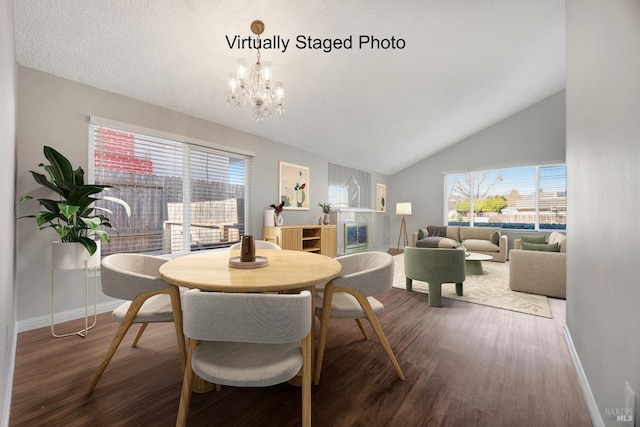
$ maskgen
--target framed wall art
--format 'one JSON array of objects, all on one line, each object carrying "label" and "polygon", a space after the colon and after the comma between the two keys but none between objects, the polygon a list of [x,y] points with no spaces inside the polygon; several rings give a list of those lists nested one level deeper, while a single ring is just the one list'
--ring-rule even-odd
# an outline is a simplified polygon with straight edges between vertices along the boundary
[{"label": "framed wall art", "polygon": [[376,183],[376,212],[386,212],[387,199],[386,194],[386,184]]},{"label": "framed wall art", "polygon": [[278,200],[284,203],[284,210],[309,210],[309,191],[310,187],[309,182],[309,168],[304,166],[292,164],[287,162],[279,161],[278,190],[279,188]]}]

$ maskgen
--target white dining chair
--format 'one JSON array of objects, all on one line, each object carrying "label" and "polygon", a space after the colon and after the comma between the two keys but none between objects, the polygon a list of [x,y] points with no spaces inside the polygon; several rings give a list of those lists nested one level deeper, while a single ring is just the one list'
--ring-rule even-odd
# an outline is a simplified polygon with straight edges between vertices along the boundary
[{"label": "white dining chair", "polygon": [[384,311],[384,305],[373,296],[390,290],[393,284],[394,264],[393,257],[387,253],[381,252],[361,252],[336,258],[342,265],[341,275],[331,281],[322,289],[316,289],[315,312],[321,323],[319,343],[317,352],[314,381],[318,386],[323,361],[329,322],[329,318],[354,318],[365,339],[369,338],[359,319],[366,318],[375,332],[394,368],[399,379],[405,380],[404,375],[396,359],[377,318]]},{"label": "white dining chair", "polygon": [[[101,261],[101,284],[103,293],[109,296],[120,299],[127,300],[113,311],[112,318],[120,324],[90,386],[88,394],[92,393],[130,327],[135,323],[143,324],[132,344],[132,348],[136,346],[148,324],[158,322],[174,322],[173,310],[180,310],[180,289],[159,278],[159,267],[169,260],[160,257],[138,254],[121,253],[107,256]],[[180,319],[174,321],[180,356],[183,366],[186,362],[186,353],[185,342]]]},{"label": "white dining chair", "polygon": [[184,426],[187,418],[194,374],[213,384],[240,387],[264,387],[286,382],[302,370],[302,426],[307,427],[311,422],[311,352],[312,296],[308,290],[298,294],[228,293],[208,292],[192,289],[182,294],[184,317],[184,332],[189,340],[187,360],[179,406],[176,426]]},{"label": "white dining chair", "polygon": [[[280,246],[274,243],[268,241],[262,240],[255,240],[255,249],[273,249],[280,250],[281,248]],[[241,248],[242,242],[237,242],[229,247],[229,250],[240,250]]]}]

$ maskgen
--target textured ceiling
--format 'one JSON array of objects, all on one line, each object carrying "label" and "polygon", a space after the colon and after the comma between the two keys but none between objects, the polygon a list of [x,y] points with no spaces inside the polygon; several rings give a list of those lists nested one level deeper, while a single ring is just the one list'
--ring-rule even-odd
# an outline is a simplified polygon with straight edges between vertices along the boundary
[{"label": "textured ceiling", "polygon": [[[17,59],[22,65],[252,133],[320,155],[350,166],[387,174],[394,173],[565,88],[565,0],[413,0],[374,2],[363,0],[250,1],[246,0],[15,0]],[[287,49],[262,49],[262,59],[272,63],[274,80],[285,82],[287,112],[282,116],[254,123],[248,110],[232,110],[226,106],[227,79],[238,57],[255,63],[255,50],[230,48],[225,36],[250,37],[249,25],[254,18],[264,20],[266,27],[263,38],[291,39]],[[296,47],[297,36],[339,39],[352,38],[352,48],[329,51]],[[359,35],[368,35],[380,39],[403,39],[404,49],[359,47]]]}]

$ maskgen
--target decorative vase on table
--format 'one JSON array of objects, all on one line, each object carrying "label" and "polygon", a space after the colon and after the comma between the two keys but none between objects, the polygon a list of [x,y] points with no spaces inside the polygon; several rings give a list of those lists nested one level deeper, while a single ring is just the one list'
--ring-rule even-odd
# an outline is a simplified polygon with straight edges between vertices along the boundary
[{"label": "decorative vase on table", "polygon": [[329,215],[331,211],[331,203],[325,203],[319,202],[318,205],[321,208],[324,215],[323,217],[323,221],[322,221],[324,225],[328,225],[330,222]]},{"label": "decorative vase on table", "polygon": [[269,227],[274,226],[276,225],[275,218],[275,211],[272,209],[268,209],[264,211],[264,226]]},{"label": "decorative vase on table", "polygon": [[276,212],[274,219],[275,217],[275,225],[280,227],[281,226],[283,225],[283,217],[281,214],[277,214]]}]

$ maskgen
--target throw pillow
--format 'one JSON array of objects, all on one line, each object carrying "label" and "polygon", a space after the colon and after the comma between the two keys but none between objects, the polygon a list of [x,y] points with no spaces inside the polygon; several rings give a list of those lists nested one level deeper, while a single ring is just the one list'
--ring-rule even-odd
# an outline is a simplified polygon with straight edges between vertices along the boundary
[{"label": "throw pillow", "polygon": [[529,243],[525,242],[521,242],[521,246],[522,250],[542,251],[551,252],[559,252],[560,248],[558,243],[551,244]]},{"label": "throw pillow", "polygon": [[425,238],[429,236],[428,230],[426,228],[422,228],[418,230],[418,240],[424,239]]},{"label": "throw pillow", "polygon": [[492,233],[490,237],[490,240],[492,244],[499,244],[499,241],[501,236],[499,231],[496,231]]},{"label": "throw pillow", "polygon": [[545,235],[522,235],[520,238],[521,242],[531,243],[538,244],[542,244],[546,243],[545,239]]}]

